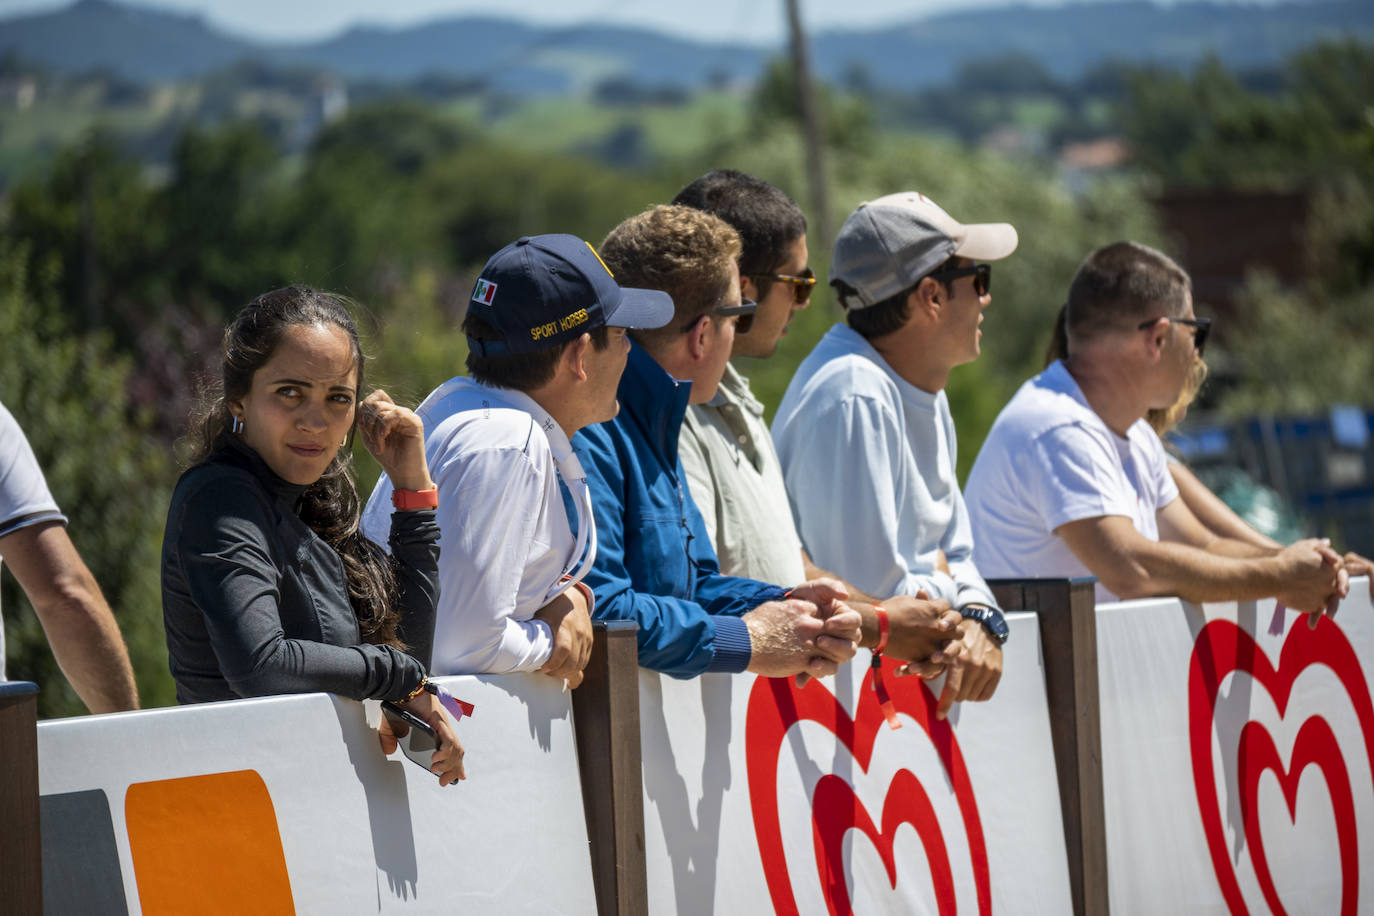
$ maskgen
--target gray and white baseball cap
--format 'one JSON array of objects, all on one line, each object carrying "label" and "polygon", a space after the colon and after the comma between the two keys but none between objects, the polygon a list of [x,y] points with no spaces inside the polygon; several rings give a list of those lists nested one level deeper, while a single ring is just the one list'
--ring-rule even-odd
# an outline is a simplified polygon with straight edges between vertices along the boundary
[{"label": "gray and white baseball cap", "polygon": [[848,297],[848,307],[854,309],[875,305],[911,287],[953,255],[984,261],[1003,259],[1014,251],[1019,240],[1015,228],[1008,223],[960,224],[934,202],[918,192],[898,192],[861,204],[846,220],[834,242],[830,274],[831,280],[840,280],[857,291],[857,297]]}]

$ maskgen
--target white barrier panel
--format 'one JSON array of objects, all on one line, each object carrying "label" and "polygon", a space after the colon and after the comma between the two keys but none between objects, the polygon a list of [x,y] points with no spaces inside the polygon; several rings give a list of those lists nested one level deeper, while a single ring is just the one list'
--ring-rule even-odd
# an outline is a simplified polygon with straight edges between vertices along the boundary
[{"label": "white barrier panel", "polygon": [[457,726],[466,751],[467,781],[441,789],[436,778],[400,755],[382,756],[374,729],[381,709],[319,693],[40,723],[38,727],[45,913],[233,913],[596,913],[569,695],[543,675],[442,678],[455,695],[476,704],[476,712]]},{"label": "white barrier panel", "polygon": [[940,681],[928,687],[917,678],[892,678],[890,661],[884,679],[905,727],[889,730],[874,698],[865,650],[836,677],[795,689],[790,681],[715,674],[684,682],[641,671],[641,725],[650,911],[657,914],[748,913],[1068,913],[1072,905],[1036,617],[1013,614],[1002,682],[992,702],[959,705],[945,723],[933,717]]},{"label": "white barrier panel", "polygon": [[1305,616],[1290,612],[1276,616],[1273,601],[1194,605],[1168,599],[1102,605],[1097,611],[1105,806],[1111,907],[1114,914],[1200,912],[1374,913],[1374,715],[1369,674],[1374,668],[1374,616],[1366,579],[1359,579],[1336,616],[1309,630]]}]

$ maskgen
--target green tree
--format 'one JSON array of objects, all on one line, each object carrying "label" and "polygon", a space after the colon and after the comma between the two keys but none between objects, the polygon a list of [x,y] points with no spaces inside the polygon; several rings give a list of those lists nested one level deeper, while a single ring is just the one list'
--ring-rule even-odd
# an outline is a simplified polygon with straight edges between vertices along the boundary
[{"label": "green tree", "polygon": [[160,214],[167,231],[164,262],[158,266],[172,300],[220,318],[230,315],[256,294],[286,283],[281,253],[288,186],[280,173],[280,154],[270,138],[253,124],[238,122],[212,130],[188,129],[177,144],[171,161],[171,178],[159,196]]},{"label": "green tree", "polygon": [[146,297],[161,274],[160,252],[166,226],[155,212],[155,194],[143,178],[139,163],[122,153],[110,135],[98,131],[59,153],[49,171],[18,184],[10,198],[4,234],[24,242],[28,255],[23,265],[26,287],[35,290],[54,277],[57,294],[52,303],[63,311],[76,328],[87,330],[110,328],[120,343],[132,341],[138,328],[127,320],[126,304]]},{"label": "green tree", "polygon": [[1275,93],[1254,93],[1215,59],[1204,61],[1190,77],[1143,70],[1131,76],[1127,93],[1116,114],[1142,168],[1169,184],[1199,187],[1256,188],[1295,188],[1324,183],[1329,176],[1351,170],[1374,175],[1374,131],[1368,100],[1374,92],[1374,48],[1352,41],[1319,44],[1289,60],[1283,71],[1285,90]]},{"label": "green tree", "polygon": [[[841,93],[824,83],[818,83],[815,88],[827,145],[838,150],[859,149],[875,137],[876,127],[871,109],[866,101],[858,95]],[[751,127],[782,123],[801,124],[801,113],[796,86],[795,71],[791,61],[785,58],[776,58],[770,62],[756,84],[751,105]]]},{"label": "green tree", "polygon": [[1205,63],[1190,77],[1140,73],[1134,77],[1121,113],[1141,167],[1164,184],[1249,190],[1275,188],[1306,193],[1311,201],[1307,224],[1296,229],[1305,253],[1304,280],[1286,289],[1267,271],[1254,270],[1237,300],[1236,313],[1247,319],[1226,335],[1227,350],[1218,349],[1213,362],[1237,380],[1220,405],[1227,412],[1320,412],[1336,402],[1370,403],[1374,386],[1370,354],[1374,347],[1368,327],[1374,271],[1374,106],[1374,48],[1354,41],[1320,43],[1292,58],[1284,67],[1282,88],[1267,93],[1250,90],[1215,61]]},{"label": "green tree", "polygon": [[1353,38],[1319,43],[1295,55],[1286,68],[1293,93],[1322,119],[1330,121],[1338,131],[1365,135],[1374,125],[1371,121],[1371,101],[1374,97],[1374,48]]},{"label": "green tree", "polygon": [[367,105],[352,110],[343,118],[323,129],[312,145],[311,156],[314,164],[365,157],[376,160],[389,172],[404,175],[416,175],[435,159],[449,154],[474,138],[472,129],[432,107],[414,101],[395,100]]},{"label": "green tree", "polygon": [[419,104],[393,102],[362,106],[322,131],[309,153],[291,199],[291,212],[283,241],[283,256],[291,279],[353,295],[369,302],[379,302],[380,295],[404,282],[412,271],[437,263],[442,249],[437,243],[436,212],[450,204],[424,195],[419,183],[421,175],[438,159],[466,146],[470,131],[459,123]]},{"label": "green tree", "polygon": [[1374,334],[1368,320],[1374,313],[1374,201],[1374,188],[1347,175],[1343,181],[1317,192],[1304,236],[1309,278],[1295,287],[1284,287],[1271,274],[1259,270],[1248,276],[1237,309],[1253,332],[1228,337],[1228,349],[1216,358],[1237,375],[1237,384],[1222,403],[1227,412],[1240,415],[1261,411],[1280,414],[1325,412],[1333,403],[1374,404]]},{"label": "green tree", "polygon": [[1366,289],[1332,297],[1315,284],[1295,290],[1283,287],[1269,273],[1257,272],[1248,277],[1238,305],[1250,324],[1264,332],[1244,335],[1230,341],[1229,352],[1216,358],[1238,371],[1237,387],[1227,393],[1223,405],[1228,414],[1244,416],[1259,412],[1283,415],[1325,413],[1333,404],[1348,403],[1368,405],[1374,396],[1374,342],[1368,329],[1368,316],[1374,313],[1374,289]]},{"label": "green tree", "polygon": [[535,153],[493,144],[472,146],[434,163],[423,177],[421,197],[433,203],[436,237],[446,262],[453,268],[480,267],[491,254],[520,236],[565,231],[596,243],[626,216],[669,199],[676,189],[661,180],[618,171],[593,162],[549,153]]},{"label": "green tree", "polygon": [[[128,359],[113,352],[108,334],[71,333],[51,308],[54,286],[36,290],[26,284],[26,258],[21,248],[0,245],[0,340],[4,340],[5,356],[0,362],[0,386],[7,406],[25,430],[55,498],[69,518],[70,537],[101,586],[127,641],[144,706],[174,703],[162,623],[160,593],[160,544],[172,479],[168,452],[148,435],[149,413],[133,410],[124,392],[129,373]],[[39,711],[45,717],[77,714],[84,710],[72,689],[62,677],[27,598],[10,577],[4,577],[3,594],[9,677],[36,681],[40,686]]]}]

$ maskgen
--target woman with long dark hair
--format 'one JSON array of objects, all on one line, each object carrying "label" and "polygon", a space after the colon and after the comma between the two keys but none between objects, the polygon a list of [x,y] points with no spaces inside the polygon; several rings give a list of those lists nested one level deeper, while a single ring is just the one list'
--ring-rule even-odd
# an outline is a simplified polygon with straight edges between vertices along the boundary
[{"label": "woman with long dark hair", "polygon": [[[221,388],[210,396],[191,432],[192,466],[179,480],[171,500],[162,556],[162,595],[171,669],[182,704],[293,692],[327,691],[355,699],[372,698],[395,701],[433,725],[443,743],[432,768],[444,785],[463,777],[462,749],[426,680],[437,595],[437,496],[424,458],[422,421],[378,390],[358,404],[363,385],[363,360],[356,327],[340,297],[303,287],[290,287],[260,295],[241,311],[224,335]],[[390,557],[358,530],[360,508],[350,464],[354,429],[399,489],[389,537]]]}]

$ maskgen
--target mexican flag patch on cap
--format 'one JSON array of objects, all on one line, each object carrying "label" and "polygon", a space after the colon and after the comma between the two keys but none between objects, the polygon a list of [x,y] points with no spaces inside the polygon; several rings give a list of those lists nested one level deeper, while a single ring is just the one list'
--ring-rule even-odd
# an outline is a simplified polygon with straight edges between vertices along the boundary
[{"label": "mexican flag patch on cap", "polygon": [[497,284],[492,283],[484,279],[479,278],[476,283],[471,300],[490,305],[494,298],[497,288]]}]

